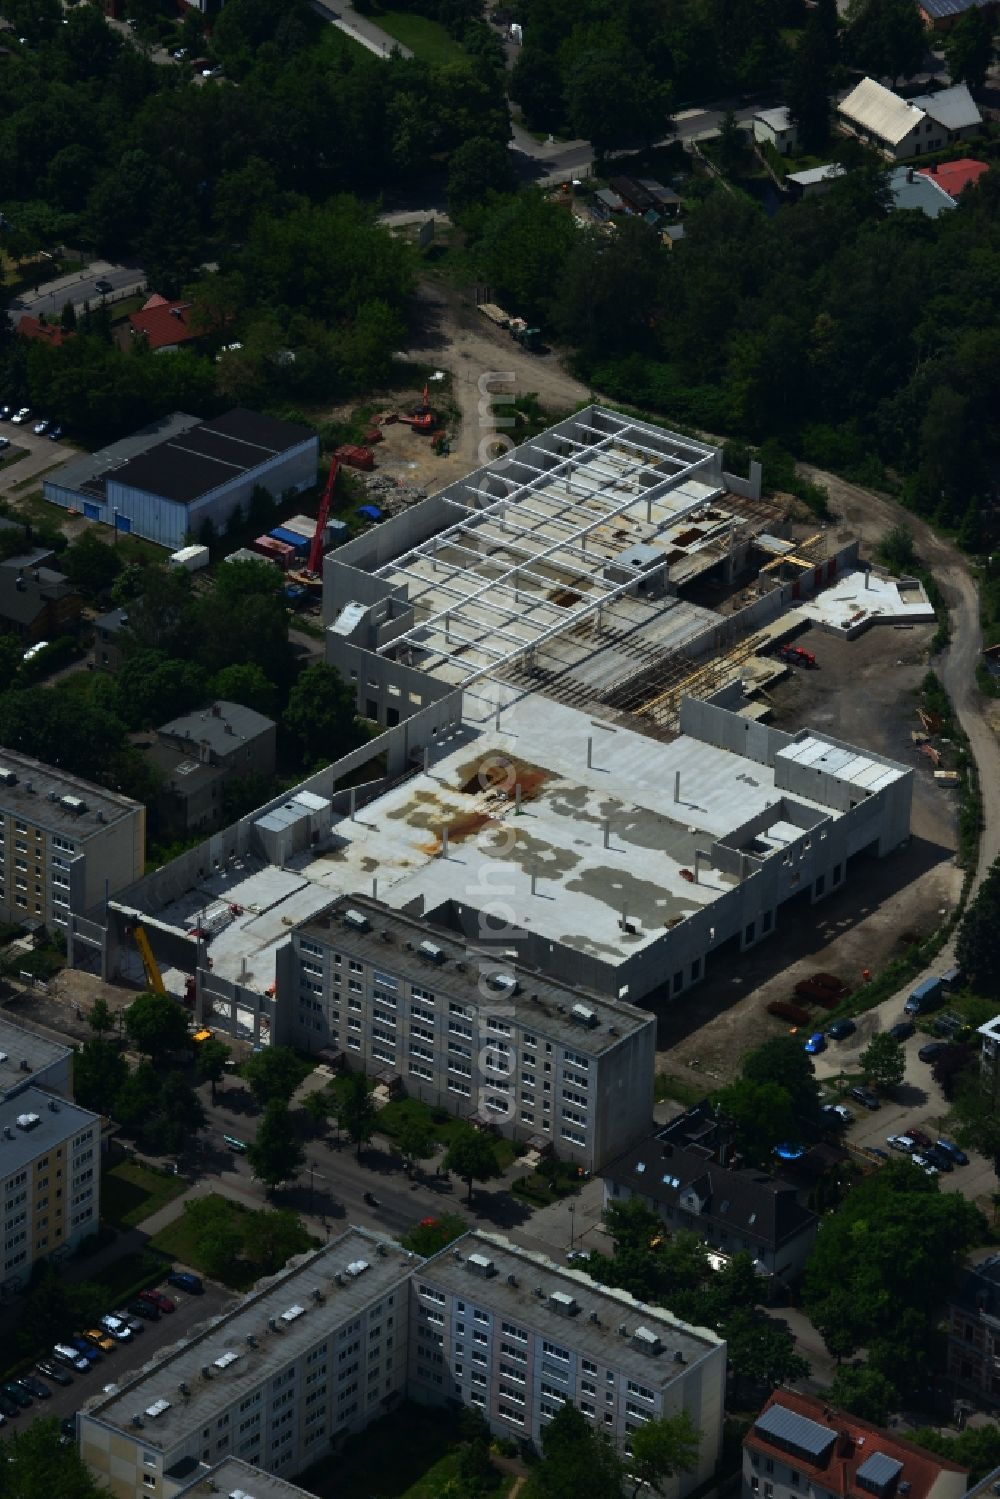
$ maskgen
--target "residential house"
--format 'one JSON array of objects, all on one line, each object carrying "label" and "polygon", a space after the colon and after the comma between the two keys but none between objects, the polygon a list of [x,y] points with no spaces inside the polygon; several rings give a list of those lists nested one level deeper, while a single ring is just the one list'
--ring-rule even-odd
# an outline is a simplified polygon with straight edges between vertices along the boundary
[{"label": "residential house", "polygon": [[637,1197],[661,1217],[671,1232],[690,1231],[722,1259],[745,1250],[753,1254],[758,1271],[776,1286],[786,1286],[799,1277],[816,1237],[817,1216],[801,1204],[796,1186],[766,1173],[735,1163],[726,1133],[720,1126],[707,1099],[614,1161],[604,1172],[604,1206]]},{"label": "residential house", "polygon": [[966,85],[962,84],[907,101],[867,76],[838,104],[840,127],[871,145],[889,159],[899,161],[941,150],[953,141],[977,132],[983,121]]},{"label": "residential house", "polygon": [[204,710],[182,716],[159,727],[148,757],[163,774],[165,783],[158,796],[157,807],[163,828],[181,838],[217,825],[223,814],[223,787],[233,777],[261,776],[268,778],[274,775],[276,756],[276,722],[240,704],[219,699]]},{"label": "residential house", "polygon": [[995,1410],[1000,1409],[1000,1255],[993,1255],[976,1265],[967,1268],[949,1303],[947,1337],[947,1375],[958,1391],[972,1398],[976,1404]]},{"label": "residential house", "polygon": [[788,155],[798,144],[797,127],[787,106],[782,106],[772,109],[762,110],[755,114],[752,123],[754,140],[761,144],[768,143],[782,155]]},{"label": "residential house", "polygon": [[46,565],[43,560],[53,556],[49,549],[36,549],[0,562],[0,627],[15,634],[27,644],[64,635],[76,628],[82,607],[82,601],[73,584],[62,574]]},{"label": "residential house", "polygon": [[989,15],[995,16],[997,9],[997,0],[918,0],[918,10],[926,27],[936,33],[947,33],[966,12],[974,8],[985,9]]},{"label": "residential house", "polygon": [[203,336],[205,330],[192,325],[191,317],[192,303],[182,300],[169,300],[158,294],[152,294],[139,311],[129,314],[128,320],[132,337],[143,337],[154,352],[170,352]]},{"label": "residential house", "polygon": [[64,330],[59,322],[52,322],[25,313],[18,322],[17,329],[19,336],[38,342],[44,343],[51,347],[58,347],[74,336],[73,330]]},{"label": "residential house", "polygon": [[957,200],[966,188],[977,183],[981,176],[989,170],[989,163],[972,158],[964,157],[952,161],[937,163],[918,169],[922,174],[931,176],[936,182],[953,200]]},{"label": "residential house", "polygon": [[941,213],[957,208],[957,202],[944,188],[935,175],[916,171],[913,167],[901,166],[889,173],[888,183],[895,210],[919,211],[929,218],[936,219]]},{"label": "residential house", "polygon": [[774,1391],[744,1438],[742,1499],[801,1499],[804,1494],[823,1495],[825,1499],[858,1499],[861,1495],[884,1499],[962,1499],[967,1487],[968,1470],[875,1425],[831,1407],[822,1399],[780,1388]]}]

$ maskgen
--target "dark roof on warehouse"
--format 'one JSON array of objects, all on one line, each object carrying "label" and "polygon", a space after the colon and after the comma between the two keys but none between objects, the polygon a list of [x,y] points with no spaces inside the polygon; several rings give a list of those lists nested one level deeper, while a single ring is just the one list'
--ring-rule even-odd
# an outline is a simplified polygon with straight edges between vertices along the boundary
[{"label": "dark roof on warehouse", "polygon": [[814,1223],[816,1216],[799,1202],[796,1187],[761,1171],[724,1164],[726,1145],[709,1103],[703,1101],[636,1146],[605,1169],[604,1177],[653,1202],[694,1212],[696,1218],[759,1245],[776,1248]]},{"label": "dark roof on warehouse", "polygon": [[109,482],[137,489],[186,505],[315,437],[313,429],[301,424],[284,421],[237,407],[221,417],[205,421],[185,432],[174,434],[144,453],[140,453],[108,476]]}]

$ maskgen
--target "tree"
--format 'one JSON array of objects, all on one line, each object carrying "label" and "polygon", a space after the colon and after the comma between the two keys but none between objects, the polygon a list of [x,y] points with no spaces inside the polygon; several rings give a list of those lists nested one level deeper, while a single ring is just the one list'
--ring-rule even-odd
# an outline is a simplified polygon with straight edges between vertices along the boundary
[{"label": "tree", "polygon": [[467,208],[483,202],[491,192],[503,194],[512,191],[515,186],[510,150],[502,143],[480,137],[474,137],[461,143],[451,154],[448,166],[447,192],[449,212],[453,219]]},{"label": "tree", "polygon": [[680,1473],[690,1472],[696,1465],[702,1437],[685,1409],[674,1416],[649,1420],[637,1428],[631,1435],[632,1458],[629,1464],[630,1474],[636,1480],[632,1499],[636,1499],[644,1484],[656,1493],[665,1494],[670,1479]]},{"label": "tree", "polygon": [[756,1389],[772,1388],[779,1384],[791,1384],[808,1376],[810,1369],[809,1363],[796,1352],[794,1338],[786,1326],[751,1310],[740,1310],[727,1320],[724,1326],[728,1366],[735,1380]]},{"label": "tree", "polygon": [[748,1078],[742,1078],[715,1094],[714,1103],[717,1111],[732,1125],[739,1150],[753,1165],[762,1166],[770,1161],[775,1145],[796,1139],[797,1124],[790,1096],[786,1089],[773,1082],[758,1083]]},{"label": "tree", "polygon": [[84,1043],[73,1057],[73,1075],[74,1097],[82,1106],[101,1114],[110,1115],[114,1113],[118,1095],[128,1076],[127,1060],[111,1045],[99,1037]]},{"label": "tree", "polygon": [[440,1218],[424,1218],[402,1238],[403,1247],[425,1258],[438,1253],[468,1231],[468,1224],[466,1220],[455,1214],[444,1213]]},{"label": "tree", "polygon": [[51,1499],[56,1494],[62,1499],[100,1499],[106,1491],[97,1484],[81,1460],[75,1443],[64,1444],[58,1419],[38,1417],[24,1430],[11,1433],[4,1441],[4,1461],[0,1466],[0,1499]]},{"label": "tree", "polygon": [[125,1011],[125,1029],[139,1051],[152,1057],[158,1057],[166,1052],[179,1049],[187,1042],[187,1016],[180,1004],[168,994],[145,993],[138,996]]},{"label": "tree", "polygon": [[860,1054],[859,1062],[868,1079],[882,1091],[890,1091],[902,1082],[905,1072],[905,1055],[901,1043],[887,1032],[879,1032],[874,1035],[867,1048]]},{"label": "tree", "polygon": [[593,1428],[582,1413],[567,1400],[562,1404],[554,1417],[542,1430],[541,1441],[543,1456],[535,1475],[536,1491],[547,1499],[605,1499],[620,1492],[624,1476],[624,1468],[615,1450],[603,1432]]},{"label": "tree", "polygon": [[1000,996],[1000,859],[993,864],[962,919],[956,942],[956,961],[968,978],[971,987],[978,993],[992,997]]},{"label": "tree", "polygon": [[280,1183],[294,1177],[304,1164],[305,1154],[286,1101],[280,1098],[273,1098],[267,1103],[255,1142],[248,1147],[247,1156],[255,1175],[265,1183],[269,1192]]},{"label": "tree", "polygon": [[215,677],[212,690],[214,696],[225,701],[234,701],[268,717],[275,717],[277,709],[277,689],[255,662],[244,662],[224,667]]},{"label": "tree", "polygon": [[125,1133],[139,1138],[158,1112],[161,1087],[160,1073],[149,1061],[143,1060],[136,1069],[128,1073],[118,1092],[115,1102],[114,1114]]},{"label": "tree", "polygon": [[310,1092],[303,1101],[302,1107],[314,1130],[318,1133],[322,1131],[336,1107],[335,1101],[328,1088],[324,1087]]},{"label": "tree", "polygon": [[741,1070],[743,1078],[758,1084],[773,1083],[782,1088],[789,1096],[793,1112],[800,1123],[808,1127],[816,1127],[820,1119],[820,1093],[812,1062],[798,1039],[790,1036],[782,1036],[774,1038],[751,1050],[743,1060]]},{"label": "tree", "polygon": [[823,1218],[806,1270],[803,1291],[804,1309],[831,1349],[843,1357],[861,1346],[871,1349],[876,1342],[896,1340],[898,1345],[916,1329],[916,1341],[903,1348],[904,1357],[910,1359],[915,1373],[904,1372],[898,1386],[907,1393],[919,1377],[919,1364],[911,1358],[927,1347],[938,1312],[953,1286],[962,1256],[984,1228],[977,1208],[952,1191],[942,1195],[938,1183],[905,1161],[893,1161],[856,1184],[836,1212]]},{"label": "tree", "polygon": [[374,1132],[376,1110],[367,1079],[363,1073],[350,1073],[343,1081],[337,1112],[338,1125],[346,1132],[350,1141],[356,1145],[358,1159],[360,1159],[362,1145],[368,1142]]},{"label": "tree", "polygon": [[917,562],[912,531],[903,523],[892,526],[881,538],[877,547],[878,558],[896,574],[911,572]]},{"label": "tree", "polygon": [[264,1210],[254,1214],[251,1232],[252,1239],[253,1259],[265,1275],[274,1274],[284,1266],[291,1257],[304,1251],[313,1243],[298,1215],[288,1209]]},{"label": "tree", "polygon": [[472,1201],[473,1181],[489,1181],[499,1174],[496,1156],[492,1142],[487,1134],[465,1124],[461,1129],[455,1132],[444,1160],[444,1166],[447,1171],[453,1171],[468,1185],[468,1203]]},{"label": "tree", "polygon": [[482,1436],[478,1436],[462,1448],[459,1459],[459,1475],[462,1486],[462,1494],[470,1499],[476,1499],[486,1492],[495,1474],[490,1459],[489,1440]]},{"label": "tree", "polygon": [[717,143],[718,162],[723,173],[729,177],[737,173],[746,160],[749,148],[746,134],[738,123],[734,112],[730,109],[726,113],[720,126]]},{"label": "tree", "polygon": [[801,145],[809,152],[820,152],[827,146],[830,130],[832,81],[830,72],[831,48],[824,18],[817,10],[810,15],[795,51],[786,94],[790,114],[797,126]]},{"label": "tree", "polygon": [[943,45],[952,84],[965,83],[972,90],[982,89],[993,57],[995,19],[992,13],[980,8],[972,8],[961,14],[946,36]]},{"label": "tree", "polygon": [[96,599],[108,591],[122,569],[122,563],[116,549],[104,543],[95,531],[88,529],[67,548],[62,558],[62,570],[88,599]]},{"label": "tree", "polygon": [[969,1469],[969,1489],[979,1484],[1000,1465],[1000,1430],[994,1425],[968,1426],[956,1437],[949,1436],[935,1429],[921,1429],[913,1433],[911,1440],[916,1444]]},{"label": "tree", "polygon": [[26,1354],[31,1354],[65,1337],[68,1327],[93,1325],[93,1321],[102,1314],[107,1302],[103,1288],[90,1282],[70,1282],[51,1261],[44,1259],[36,1262],[28,1288],[21,1302],[17,1328],[17,1343]]},{"label": "tree", "polygon": [[190,1144],[195,1134],[205,1127],[206,1116],[202,1103],[181,1073],[175,1070],[167,1074],[160,1091],[156,1113],[143,1128],[144,1141],[149,1146],[153,1146],[162,1153],[181,1155]]},{"label": "tree", "polygon": [[210,1081],[212,1102],[215,1102],[217,1085],[224,1075],[226,1064],[231,1055],[231,1048],[214,1036],[200,1043],[196,1061],[196,1068],[199,1079]]},{"label": "tree", "polygon": [[848,10],[846,38],[849,56],[854,63],[875,78],[889,76],[894,87],[898,77],[910,77],[919,70],[925,52],[926,42],[923,25],[916,7],[908,0],[853,0]]},{"label": "tree", "polygon": [[299,741],[306,761],[310,764],[335,760],[364,741],[365,734],[356,717],[354,695],[343,683],[335,669],[323,663],[316,663],[303,671],[290,693],[282,722],[284,729]]},{"label": "tree", "polygon": [[866,1364],[855,1363],[838,1367],[828,1392],[832,1404],[878,1426],[885,1426],[898,1400],[897,1393],[890,1381],[880,1372]]},{"label": "tree", "polygon": [[433,1154],[435,1143],[429,1122],[415,1113],[404,1116],[396,1135],[396,1142],[404,1160],[407,1172],[412,1171],[414,1163],[418,1160],[427,1158]]},{"label": "tree", "polygon": [[104,996],[98,996],[93,1005],[88,1015],[88,1023],[97,1038],[102,1038],[106,1033],[114,1031],[116,1024],[115,1018]]},{"label": "tree", "polygon": [[291,1047],[271,1046],[254,1053],[241,1065],[240,1073],[257,1103],[265,1105],[276,1099],[287,1104],[309,1070]]}]

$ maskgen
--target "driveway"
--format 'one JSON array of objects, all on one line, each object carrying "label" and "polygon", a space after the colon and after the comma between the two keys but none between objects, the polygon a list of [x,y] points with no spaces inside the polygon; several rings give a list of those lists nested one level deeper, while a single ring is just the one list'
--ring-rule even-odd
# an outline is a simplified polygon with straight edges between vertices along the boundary
[{"label": "driveway", "polygon": [[50,469],[68,461],[74,452],[60,443],[53,443],[45,436],[36,436],[31,429],[39,414],[33,413],[29,422],[18,427],[9,422],[0,423],[0,434],[9,438],[12,446],[0,456],[7,461],[15,450],[23,450],[27,455],[12,463],[5,461],[0,468],[0,491],[16,508],[18,495],[12,491],[24,481],[37,476],[40,482],[42,475]]}]

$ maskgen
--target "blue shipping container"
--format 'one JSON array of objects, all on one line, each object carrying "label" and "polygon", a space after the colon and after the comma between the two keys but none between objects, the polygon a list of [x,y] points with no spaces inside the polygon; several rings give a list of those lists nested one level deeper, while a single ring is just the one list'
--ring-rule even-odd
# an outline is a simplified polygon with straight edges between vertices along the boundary
[{"label": "blue shipping container", "polygon": [[295,548],[296,552],[304,554],[308,549],[309,541],[298,533],[287,530],[282,527],[276,527],[269,533],[271,537]]}]

